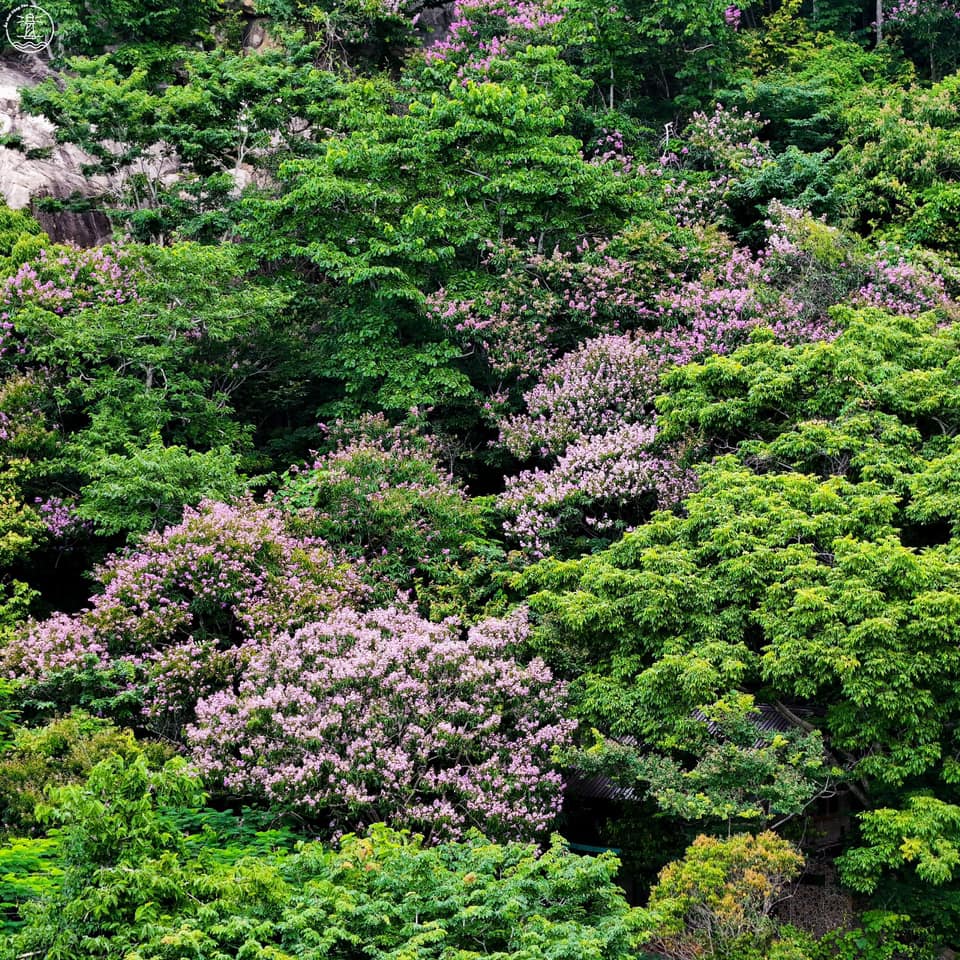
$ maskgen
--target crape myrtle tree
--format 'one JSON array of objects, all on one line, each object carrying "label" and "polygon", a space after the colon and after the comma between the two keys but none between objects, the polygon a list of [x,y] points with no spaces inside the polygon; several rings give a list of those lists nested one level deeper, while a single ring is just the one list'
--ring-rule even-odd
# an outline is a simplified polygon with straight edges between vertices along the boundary
[{"label": "crape myrtle tree", "polygon": [[[527,7],[505,15],[479,4],[464,13],[464,35],[475,29],[489,48],[475,62],[457,32],[413,59],[397,84],[380,76],[349,80],[315,68],[310,45],[250,55],[162,50],[141,58],[113,53],[95,61],[76,61],[63,89],[51,81],[30,90],[24,103],[57,123],[59,137],[95,153],[101,171],[123,175],[116,217],[138,235],[167,242],[177,235],[205,240],[237,236],[256,263],[300,277],[293,314],[319,347],[308,365],[325,418],[371,407],[404,412],[412,405],[444,407],[459,431],[476,420],[477,386],[488,388],[504,353],[515,359],[528,349],[530,337],[505,343],[510,317],[483,348],[424,308],[424,295],[448,287],[459,302],[483,302],[505,257],[519,264],[538,258],[559,284],[568,265],[586,291],[606,282],[609,305],[600,319],[587,316],[575,285],[570,313],[588,334],[624,308],[613,303],[616,263],[603,276],[603,256],[582,257],[583,240],[598,252],[629,216],[650,222],[655,203],[645,183],[631,182],[631,165],[621,146],[609,154],[611,134],[572,114],[586,86],[554,47],[542,45],[561,15]],[[562,315],[541,324],[559,330],[557,347],[573,345]],[[645,255],[671,257],[661,239],[650,238]],[[162,154],[179,167],[174,180],[161,171]],[[479,353],[491,355],[492,371],[476,363]],[[245,201],[238,189],[252,177]]]},{"label": "crape myrtle tree", "polygon": [[563,779],[551,766],[552,751],[567,749],[575,722],[562,718],[565,690],[540,659],[521,667],[512,656],[527,635],[523,611],[503,621],[485,620],[462,637],[454,623],[432,624],[394,608],[359,614],[344,610],[296,632],[275,638],[250,652],[238,687],[210,695],[197,704],[197,722],[187,729],[187,738],[201,771],[231,792],[261,797],[280,807],[291,806],[323,818],[338,832],[376,821],[411,827],[433,840],[455,838],[472,825],[491,837],[516,839],[543,834],[561,808]]},{"label": "crape myrtle tree", "polygon": [[[309,283],[298,296],[298,311],[312,322],[325,362],[312,372],[342,395],[323,416],[373,406],[392,411],[436,403],[464,411],[477,403],[463,368],[463,351],[424,317],[423,298],[455,271],[474,269],[487,246],[515,242],[539,254],[612,233],[629,213],[650,208],[643,192],[629,188],[616,166],[585,158],[580,137],[571,135],[570,112],[586,85],[551,46],[533,45],[557,17],[521,11],[504,22],[505,42],[464,72],[453,55],[431,47],[394,84],[382,75],[347,80],[315,67],[312,47],[250,55],[162,50],[140,59],[111,54],[97,60],[75,62],[62,90],[51,81],[30,90],[24,104],[58,124],[58,136],[94,152],[101,170],[123,174],[119,217],[141,236],[166,241],[177,234],[207,240],[237,236],[259,265],[291,271]],[[257,184],[245,201],[237,200],[250,163],[255,165]],[[162,154],[179,168],[175,179],[160,169]]]},{"label": "crape myrtle tree", "polygon": [[485,620],[465,633],[455,621],[431,623],[400,607],[358,612],[370,592],[349,565],[317,538],[294,533],[277,507],[246,500],[229,505],[209,502],[187,509],[182,524],[148,536],[135,548],[113,558],[98,572],[102,587],[82,612],[25,624],[3,649],[4,665],[17,686],[14,702],[35,713],[82,703],[188,745],[200,767],[229,792],[297,809],[337,832],[380,820],[416,827],[435,839],[456,836],[472,824],[499,838],[542,835],[560,809],[562,781],[554,765],[554,752],[569,748],[575,722],[565,717],[565,688],[539,659],[523,665],[516,658],[528,632],[522,609],[505,620]]},{"label": "crape myrtle tree", "polygon": [[694,0],[686,3],[628,2],[600,5],[574,0],[562,3],[546,1],[500,3],[489,0],[460,0],[454,5],[452,22],[444,39],[427,45],[427,60],[454,62],[461,77],[488,70],[493,61],[533,42],[557,44],[564,56],[592,86],[586,101],[599,112],[648,115],[651,107],[664,113],[666,105],[675,111],[700,106],[733,77],[740,12],[721,0]]},{"label": "crape myrtle tree", "polygon": [[318,540],[291,534],[277,508],[245,499],[230,505],[208,501],[195,508],[186,507],[183,522],[145,536],[136,546],[109,558],[96,574],[101,588],[91,599],[89,607],[72,616],[60,613],[44,620],[26,623],[3,651],[6,669],[19,681],[23,701],[44,712],[78,703],[128,716],[143,711],[149,724],[161,733],[175,737],[202,695],[233,682],[242,666],[242,645],[259,642],[284,629],[309,623],[351,596],[359,600],[365,591],[349,567]]},{"label": "crape myrtle tree", "polygon": [[[855,303],[879,305],[909,313],[950,303],[943,281],[932,271],[909,262],[895,250],[869,258],[857,254],[838,231],[796,209],[772,204],[766,245],[755,253],[723,240],[700,243],[701,269],[672,273],[643,299],[628,281],[613,298],[598,279],[613,276],[634,280],[633,265],[608,256],[578,292],[564,291],[567,300],[598,320],[613,308],[619,318],[608,322],[609,334],[588,339],[540,371],[538,381],[522,394],[524,410],[514,414],[505,400],[491,407],[500,427],[500,442],[515,455],[536,465],[509,478],[498,503],[507,515],[506,532],[533,556],[566,555],[614,536],[644,519],[652,505],[670,506],[694,489],[696,481],[682,455],[687,438],[677,433],[669,439],[658,433],[655,400],[668,370],[708,356],[728,354],[763,329],[784,343],[829,340],[838,334],[838,325],[826,314],[826,304],[844,294]],[[483,323],[483,307],[470,303],[457,306],[471,337],[494,337],[503,308],[492,323]],[[714,145],[727,139],[713,134],[708,141]]]}]

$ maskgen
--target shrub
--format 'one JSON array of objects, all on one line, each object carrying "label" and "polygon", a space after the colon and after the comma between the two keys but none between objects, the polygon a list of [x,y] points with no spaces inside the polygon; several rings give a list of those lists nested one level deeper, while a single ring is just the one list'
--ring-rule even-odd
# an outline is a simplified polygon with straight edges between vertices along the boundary
[{"label": "shrub", "polygon": [[360,574],[373,589],[376,602],[391,603],[398,592],[415,589],[419,600],[428,601],[433,585],[453,582],[457,567],[470,561],[485,543],[483,510],[440,463],[440,452],[435,441],[418,435],[409,427],[391,427],[382,416],[364,418],[354,431],[344,431],[334,450],[316,458],[310,467],[292,468],[276,495],[276,504],[292,514],[294,526],[322,539],[358,562]]},{"label": "shrub", "polygon": [[0,757],[0,828],[17,833],[32,832],[38,825],[34,810],[43,800],[47,788],[84,780],[94,766],[100,761],[116,755],[128,760],[143,754],[155,761],[169,755],[170,750],[158,744],[136,742],[131,731],[118,729],[108,721],[77,711],[68,716],[54,720],[39,728],[18,728],[10,746]]},{"label": "shrub", "polygon": [[679,960],[695,957],[725,957],[734,946],[744,951],[769,947],[775,938],[776,926],[772,913],[787,884],[798,876],[803,866],[803,857],[789,842],[768,831],[757,835],[741,834],[721,840],[702,835],[689,847],[683,860],[674,862],[664,868],[650,896],[649,908],[657,919],[657,933],[651,942],[662,955]]}]

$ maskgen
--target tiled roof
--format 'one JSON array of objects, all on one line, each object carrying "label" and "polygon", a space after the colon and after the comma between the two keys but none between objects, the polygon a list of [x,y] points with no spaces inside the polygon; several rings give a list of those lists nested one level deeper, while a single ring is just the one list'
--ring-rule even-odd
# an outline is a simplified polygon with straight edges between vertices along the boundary
[{"label": "tiled roof", "polygon": [[[757,704],[752,717],[753,726],[760,732],[787,732],[795,726],[773,706],[765,704]],[[692,715],[697,719],[705,721],[711,733],[718,734],[719,726],[716,722],[708,720],[706,716],[700,710],[695,710]],[[767,742],[766,738],[759,738],[753,744],[754,748],[758,748]]]},{"label": "tiled roof", "polygon": [[[638,802],[642,800],[645,792],[642,786],[629,786],[617,783],[604,775],[585,776],[574,771],[567,784],[567,791],[580,797],[631,802]],[[794,724],[789,720],[772,705],[757,704],[754,714],[754,725],[759,732],[786,732],[794,728]],[[704,721],[711,733],[717,734],[720,726],[709,719],[700,711],[694,711],[692,715],[697,719]],[[620,744],[628,746],[639,746],[638,741],[630,736],[617,740]],[[767,740],[758,737],[753,747],[761,747]]]}]

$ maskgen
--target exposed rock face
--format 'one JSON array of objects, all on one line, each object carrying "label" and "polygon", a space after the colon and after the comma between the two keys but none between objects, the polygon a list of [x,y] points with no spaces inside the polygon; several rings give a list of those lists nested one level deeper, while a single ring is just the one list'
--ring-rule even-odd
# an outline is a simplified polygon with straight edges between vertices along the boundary
[{"label": "exposed rock face", "polygon": [[65,211],[49,212],[33,209],[31,213],[53,242],[71,242],[84,247],[95,246],[109,239],[111,235],[111,223],[106,215],[98,211],[76,212]]},{"label": "exposed rock face", "polygon": [[277,49],[277,45],[270,35],[269,28],[270,22],[268,18],[255,18],[248,20],[243,37],[243,47],[248,50],[256,50]]},{"label": "exposed rock face", "polygon": [[[56,143],[53,125],[43,118],[23,113],[20,106],[19,88],[31,86],[53,72],[36,56],[11,57],[0,58],[0,137],[17,136],[21,146],[17,149],[0,145],[0,199],[13,209],[28,208],[54,241],[71,241],[83,246],[95,245],[111,237],[110,220],[101,212],[44,212],[37,209],[36,201],[45,197],[66,199],[74,195],[88,197],[120,191],[124,177],[84,176],[82,167],[93,162],[93,158],[75,145]],[[428,0],[422,6],[415,34],[422,45],[428,45],[446,37],[454,15],[454,2]],[[151,182],[168,186],[177,180],[180,172],[177,158],[162,144],[139,160],[138,172],[146,174]],[[243,43],[247,50],[268,49],[276,45],[270,34],[270,19],[257,14],[255,0],[239,0],[241,12],[247,20]],[[269,183],[269,176],[245,163],[232,170],[238,192],[251,182]],[[28,157],[25,151],[46,150],[42,157]]]},{"label": "exposed rock face", "polygon": [[[108,177],[85,177],[81,170],[82,165],[93,161],[90,156],[74,145],[55,143],[53,125],[43,118],[21,113],[18,88],[36,83],[36,71],[17,61],[0,60],[0,135],[20,137],[24,150],[50,148],[49,157],[29,160],[22,150],[0,146],[0,194],[8,206],[15,209],[31,207],[34,200],[40,197],[66,198],[75,193],[87,196],[102,193],[114,186]],[[53,240],[69,240],[85,246],[96,244],[110,235],[109,221],[102,213],[35,213],[36,217]]]},{"label": "exposed rock face", "polygon": [[449,36],[449,29],[454,19],[455,2],[450,2],[435,6],[426,4],[421,11],[417,25],[416,34],[422,45],[426,46],[445,39]]}]

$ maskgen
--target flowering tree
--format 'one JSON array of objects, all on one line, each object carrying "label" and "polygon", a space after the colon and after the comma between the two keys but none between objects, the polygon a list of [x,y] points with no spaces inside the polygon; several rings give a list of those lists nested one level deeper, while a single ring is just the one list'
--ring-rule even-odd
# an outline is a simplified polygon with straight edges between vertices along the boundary
[{"label": "flowering tree", "polygon": [[453,19],[448,28],[446,36],[437,40],[425,50],[426,63],[448,63],[457,65],[457,76],[465,82],[467,78],[488,75],[495,59],[507,57],[519,51],[538,38],[548,40],[547,29],[562,20],[562,15],[547,8],[547,4],[539,0],[511,0],[505,3],[500,0],[457,0],[452,9]]},{"label": "flowering tree", "polygon": [[245,499],[231,505],[207,501],[196,508],[187,508],[181,524],[147,535],[136,549],[111,558],[97,573],[103,590],[92,598],[90,607],[74,616],[59,614],[45,621],[27,623],[3,651],[3,663],[11,676],[31,685],[62,686],[65,678],[88,669],[130,678],[134,694],[154,728],[175,736],[202,694],[234,682],[251,645],[256,646],[278,632],[310,622],[348,597],[359,597],[362,592],[355,578],[319,540],[291,535],[279,510]]},{"label": "flowering tree", "polygon": [[38,308],[61,315],[100,303],[121,305],[139,299],[136,290],[136,264],[124,252],[105,248],[80,249],[68,247],[40,249],[35,259],[23,263],[0,284],[0,319],[6,322],[21,312]]},{"label": "flowering tree", "polygon": [[711,113],[695,110],[684,132],[684,138],[689,145],[690,157],[709,169],[738,171],[761,166],[768,155],[768,147],[757,139],[763,123],[759,115],[748,111],[740,112],[737,107],[727,108],[721,103],[716,103]]},{"label": "flowering tree", "polygon": [[509,478],[498,503],[508,516],[505,529],[536,557],[558,549],[563,537],[613,535],[641,519],[645,508],[674,505],[695,488],[693,475],[680,466],[677,444],[663,445],[656,431],[654,399],[661,392],[660,377],[665,370],[709,356],[727,354],[749,340],[754,332],[766,327],[782,343],[829,339],[837,334],[834,323],[822,315],[806,316],[800,302],[769,287],[774,270],[784,273],[802,251],[787,247],[786,241],[756,254],[728,243],[709,249],[707,266],[695,277],[673,276],[649,304],[634,306],[634,321],[653,328],[590,339],[546,368],[538,383],[524,394],[526,412],[501,418],[501,441],[517,456],[537,455],[548,462]]},{"label": "flowering tree", "polygon": [[[893,0],[892,4],[883,13],[889,32],[900,35],[909,42],[917,43],[926,55],[932,80],[936,82],[944,73],[944,66],[956,62],[957,45],[960,40],[960,4],[955,0]],[[878,0],[878,13],[882,7]]]},{"label": "flowering tree", "polygon": [[696,486],[693,474],[681,468],[672,452],[658,452],[655,443],[657,432],[653,426],[626,423],[614,429],[570,445],[551,468],[525,471],[507,480],[506,490],[499,499],[500,506],[513,518],[505,521],[504,528],[535,556],[545,556],[565,528],[585,524],[587,531],[610,535],[630,524],[631,514],[644,505],[668,507],[677,503]]},{"label": "flowering tree", "polygon": [[908,259],[904,252],[893,250],[887,251],[881,250],[874,256],[869,264],[865,281],[852,298],[855,305],[878,307],[900,316],[917,316],[924,311],[936,309],[955,310],[956,305],[948,293],[942,276]]},{"label": "flowering tree", "polygon": [[639,171],[661,181],[664,203],[679,223],[684,226],[705,225],[730,219],[728,199],[732,188],[749,176],[754,175],[771,161],[769,146],[758,139],[765,122],[758,114],[715,103],[711,111],[695,111],[679,137],[674,137],[668,124],[657,162],[649,168],[642,166]]},{"label": "flowering tree", "polygon": [[584,238],[575,251],[554,250],[548,255],[537,249],[536,238],[532,238],[527,250],[512,241],[489,247],[482,264],[490,272],[489,285],[478,294],[463,296],[443,287],[427,299],[428,316],[467,350],[477,352],[500,383],[513,378],[529,378],[566,348],[573,346],[579,337],[613,331],[636,315],[641,303],[637,287],[645,279],[636,264],[613,253],[607,240],[592,244]]},{"label": "flowering tree", "polygon": [[141,704],[147,727],[176,738],[190,719],[187,736],[200,766],[229,789],[327,816],[338,830],[385,819],[447,838],[472,825],[499,836],[517,837],[544,832],[560,805],[561,780],[550,764],[552,747],[569,747],[573,724],[563,718],[565,689],[539,660],[523,667],[512,655],[528,631],[523,614],[480,624],[464,636],[453,622],[433,624],[398,608],[362,614],[350,609],[365,593],[352,572],[339,566],[321,540],[291,534],[283,514],[274,507],[244,500],[232,505],[208,502],[187,511],[183,523],[146,537],[138,549],[112,559],[99,573],[103,589],[80,614],[27,624],[4,650],[4,666],[35,702],[62,692],[104,697],[104,691],[126,682],[126,702]]},{"label": "flowering tree", "polygon": [[528,629],[522,611],[507,619],[484,621],[463,637],[454,623],[433,624],[398,609],[380,609],[364,614],[342,609],[298,631],[279,635],[250,651],[241,683],[203,698],[197,707],[197,722],[188,728],[188,740],[201,771],[234,793],[247,793],[327,817],[338,832],[381,820],[422,830],[433,839],[457,838],[467,826],[478,826],[490,837],[517,838],[543,833],[560,807],[562,780],[549,763],[552,749],[569,746],[574,723],[562,717],[566,691],[539,659],[523,667],[511,654]]},{"label": "flowering tree", "polygon": [[524,394],[526,413],[506,417],[501,422],[501,440],[515,456],[524,457],[533,452],[545,457],[562,453],[568,446],[587,435],[602,433],[628,422],[651,421],[662,361],[652,345],[640,334],[628,333],[597,337],[584,343],[544,369],[539,382]]}]

